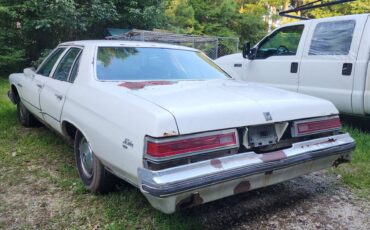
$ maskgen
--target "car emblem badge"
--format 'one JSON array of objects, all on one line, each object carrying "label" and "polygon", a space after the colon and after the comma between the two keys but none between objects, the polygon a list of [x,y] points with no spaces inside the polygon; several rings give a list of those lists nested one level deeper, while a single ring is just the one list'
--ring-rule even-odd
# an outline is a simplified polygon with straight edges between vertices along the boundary
[{"label": "car emblem badge", "polygon": [[272,116],[271,116],[270,112],[265,112],[263,113],[266,121],[271,121],[272,120]]},{"label": "car emblem badge", "polygon": [[122,147],[126,149],[129,147],[133,148],[132,147],[134,146],[132,141],[127,138],[123,141]]}]

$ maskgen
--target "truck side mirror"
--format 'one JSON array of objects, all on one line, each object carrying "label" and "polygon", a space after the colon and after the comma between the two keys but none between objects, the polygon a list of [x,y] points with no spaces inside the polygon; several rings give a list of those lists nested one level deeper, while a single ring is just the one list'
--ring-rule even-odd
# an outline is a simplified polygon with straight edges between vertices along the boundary
[{"label": "truck side mirror", "polygon": [[250,42],[248,42],[243,45],[242,55],[244,59],[248,58],[250,60],[256,59],[255,58],[257,50],[257,48],[251,48]]},{"label": "truck side mirror", "polygon": [[248,59],[250,60],[254,60],[256,57],[257,52],[257,48],[255,47],[251,49],[250,50],[250,54],[249,52]]},{"label": "truck side mirror", "polygon": [[243,45],[242,54],[243,58],[245,58],[245,59],[249,56],[250,52],[250,42],[248,42]]}]

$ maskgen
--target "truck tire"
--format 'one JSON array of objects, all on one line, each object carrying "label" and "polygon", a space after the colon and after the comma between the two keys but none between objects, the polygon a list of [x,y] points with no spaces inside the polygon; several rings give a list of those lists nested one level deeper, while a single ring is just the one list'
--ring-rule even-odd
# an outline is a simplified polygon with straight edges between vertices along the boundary
[{"label": "truck tire", "polygon": [[30,113],[28,109],[26,108],[21,100],[19,100],[19,101],[17,104],[17,111],[18,119],[22,126],[27,127],[33,127],[39,125],[40,123],[34,116],[34,115]]},{"label": "truck tire", "polygon": [[105,193],[109,192],[114,189],[115,182],[114,177],[111,173],[106,170],[104,166],[101,162],[95,155],[92,150],[89,143],[86,139],[81,132],[77,131],[75,136],[74,145],[74,149],[76,162],[78,171],[80,178],[85,186],[85,188],[91,192],[96,193]]}]

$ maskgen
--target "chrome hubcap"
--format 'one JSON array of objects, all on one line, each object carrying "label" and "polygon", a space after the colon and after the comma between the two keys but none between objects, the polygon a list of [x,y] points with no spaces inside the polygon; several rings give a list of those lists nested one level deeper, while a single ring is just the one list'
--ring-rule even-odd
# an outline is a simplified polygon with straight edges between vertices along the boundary
[{"label": "chrome hubcap", "polygon": [[79,146],[79,150],[80,156],[81,166],[83,173],[86,177],[91,178],[93,175],[93,153],[91,149],[90,145],[87,140],[83,137],[80,142]]}]

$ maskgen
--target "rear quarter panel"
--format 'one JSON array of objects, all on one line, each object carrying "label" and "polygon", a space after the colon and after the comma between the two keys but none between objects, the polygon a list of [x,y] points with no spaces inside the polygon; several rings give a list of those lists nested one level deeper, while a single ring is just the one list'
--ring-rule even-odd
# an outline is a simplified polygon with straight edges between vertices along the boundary
[{"label": "rear quarter panel", "polygon": [[123,88],[121,96],[116,93],[108,93],[104,87],[97,87],[93,85],[73,85],[70,89],[64,107],[61,120],[70,122],[80,130],[89,141],[94,152],[101,161],[118,176],[137,186],[137,169],[143,165],[144,140],[146,135],[157,137],[169,133],[177,134],[178,132],[175,121],[171,114],[161,108],[141,99],[136,96],[125,93]]}]

